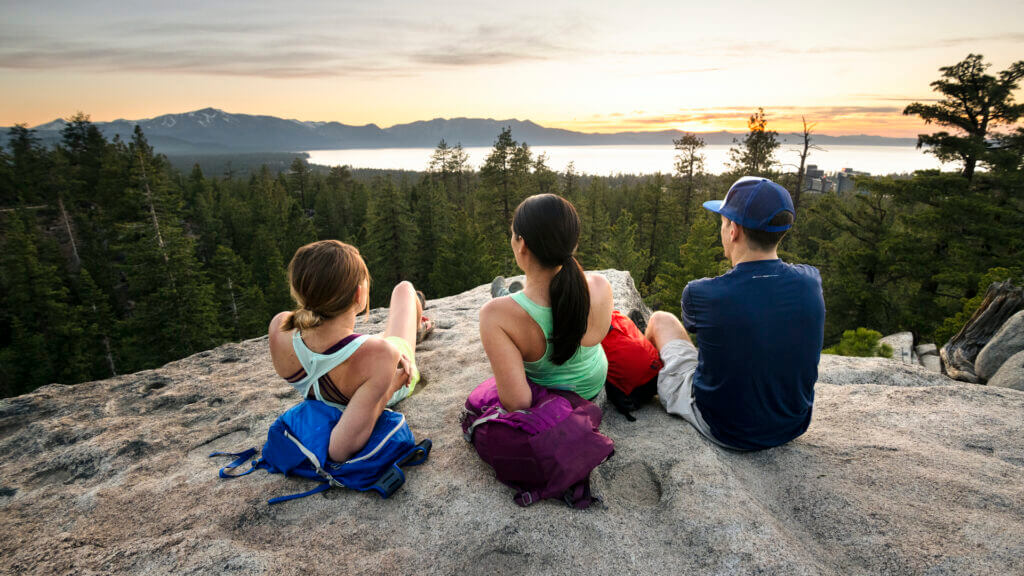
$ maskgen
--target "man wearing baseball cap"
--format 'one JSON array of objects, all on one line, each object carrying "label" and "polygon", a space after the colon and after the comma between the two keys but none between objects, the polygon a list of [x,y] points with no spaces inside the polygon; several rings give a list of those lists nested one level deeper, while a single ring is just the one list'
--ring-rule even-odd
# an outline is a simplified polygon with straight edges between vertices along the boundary
[{"label": "man wearing baseball cap", "polygon": [[[725,255],[734,267],[722,276],[690,281],[682,293],[682,321],[664,311],[652,314],[645,335],[658,349],[664,363],[658,379],[658,394],[667,411],[685,419],[710,441],[729,449],[756,450],[784,444],[805,432],[810,422],[817,370],[823,338],[825,312],[819,271],[812,266],[787,264],[778,258],[777,245],[793,224],[795,215],[789,191],[766,178],[744,177],[733,183],[724,200],[704,202],[704,208],[721,215],[721,239]],[[697,333],[698,347],[693,345],[687,332]]]}]

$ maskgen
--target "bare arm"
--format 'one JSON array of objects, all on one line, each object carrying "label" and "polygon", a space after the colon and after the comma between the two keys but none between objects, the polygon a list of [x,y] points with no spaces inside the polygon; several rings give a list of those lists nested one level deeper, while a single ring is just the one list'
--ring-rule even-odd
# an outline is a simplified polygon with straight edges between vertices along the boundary
[{"label": "bare arm", "polygon": [[392,344],[379,340],[374,340],[363,345],[367,348],[359,361],[367,363],[366,370],[368,377],[356,390],[338,422],[331,432],[328,453],[330,459],[337,462],[344,462],[363,448],[368,440],[377,421],[394,389],[394,382],[398,377],[395,368],[400,359],[400,353]]},{"label": "bare arm", "polygon": [[274,316],[268,327],[268,340],[272,363],[277,374],[283,378],[291,376],[295,371],[294,365],[298,363],[291,345],[291,335],[281,331],[281,325],[291,313],[286,310]]},{"label": "bare arm", "polygon": [[528,409],[532,403],[532,394],[527,383],[522,354],[501,324],[500,300],[491,300],[480,311],[480,338],[495,376],[499,398],[504,408],[509,411]]}]

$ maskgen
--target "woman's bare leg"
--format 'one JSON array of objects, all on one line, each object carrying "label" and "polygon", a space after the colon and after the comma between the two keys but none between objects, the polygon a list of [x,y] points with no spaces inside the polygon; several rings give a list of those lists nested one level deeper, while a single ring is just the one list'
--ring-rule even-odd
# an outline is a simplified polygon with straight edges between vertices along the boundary
[{"label": "woman's bare leg", "polygon": [[409,343],[410,349],[415,349],[416,345],[417,328],[422,314],[422,310],[413,285],[409,281],[404,281],[395,286],[392,292],[386,326],[383,337],[396,336],[404,339]]}]

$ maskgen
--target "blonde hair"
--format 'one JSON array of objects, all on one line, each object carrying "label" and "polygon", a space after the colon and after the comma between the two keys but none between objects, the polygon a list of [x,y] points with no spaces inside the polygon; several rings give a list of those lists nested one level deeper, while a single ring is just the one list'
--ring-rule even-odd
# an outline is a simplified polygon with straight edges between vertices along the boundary
[{"label": "blonde hair", "polygon": [[288,265],[288,276],[291,295],[298,307],[281,325],[282,332],[295,329],[304,330],[317,327],[325,321],[346,311],[357,302],[359,286],[365,281],[368,290],[370,281],[370,274],[357,248],[336,240],[322,240],[305,245],[298,249]]}]

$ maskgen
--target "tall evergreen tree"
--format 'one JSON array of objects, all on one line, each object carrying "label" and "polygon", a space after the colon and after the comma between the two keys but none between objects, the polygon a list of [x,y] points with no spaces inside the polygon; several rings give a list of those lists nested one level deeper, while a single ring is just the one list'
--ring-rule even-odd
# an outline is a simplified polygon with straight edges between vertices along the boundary
[{"label": "tall evergreen tree", "polygon": [[577,257],[582,266],[588,269],[597,268],[602,265],[601,255],[604,250],[603,246],[610,238],[611,222],[606,203],[607,186],[603,180],[591,179],[584,197],[582,201],[575,204],[581,220],[581,233]]},{"label": "tall evergreen tree", "polygon": [[646,300],[653,306],[677,315],[681,312],[680,303],[683,290],[688,282],[695,279],[718,276],[726,271],[730,264],[724,260],[720,239],[718,218],[708,214],[698,214],[684,243],[678,246],[677,257],[664,263],[650,291],[652,295]]},{"label": "tall evergreen tree", "polygon": [[[481,186],[481,200],[478,206],[480,221],[484,230],[493,231],[503,231],[510,230],[514,210],[520,201],[524,199],[528,192],[526,185],[532,163],[532,155],[527,145],[517,143],[512,137],[510,128],[506,127],[501,131],[491,151],[480,170]],[[511,273],[515,265],[510,252],[504,242],[500,242],[501,235],[490,232],[487,236],[488,242],[488,251],[493,261],[500,263],[502,272]]]},{"label": "tall evergreen tree", "polygon": [[401,281],[409,278],[415,256],[416,228],[410,215],[407,191],[398,189],[390,178],[384,178],[376,182],[377,193],[370,199],[367,227],[367,238],[362,249],[374,281],[371,290],[372,305],[382,305],[387,302],[392,288]]},{"label": "tall evergreen tree", "polygon": [[681,138],[673,140],[674,147],[677,152],[674,164],[676,178],[679,183],[682,192],[680,200],[682,211],[682,229],[685,233],[689,230],[692,217],[698,178],[704,173],[705,157],[700,151],[705,147],[705,141],[694,133],[685,133]]},{"label": "tall evergreen tree", "polygon": [[729,151],[732,169],[745,175],[770,177],[775,153],[780,144],[777,139],[777,132],[767,129],[767,118],[762,107],[748,119],[748,133],[741,142],[734,139],[734,146]]},{"label": "tall evergreen tree", "polygon": [[429,277],[431,288],[436,295],[454,294],[474,287],[489,281],[496,273],[497,269],[486,249],[486,243],[473,218],[462,209],[455,206],[453,223],[449,231],[441,237],[434,268]]},{"label": "tall evergreen tree", "polygon": [[[0,278],[4,299],[0,325],[6,327],[0,341],[10,338],[4,345],[0,361],[0,389],[5,397],[31,390],[41,385],[60,380],[63,371],[77,372],[78,362],[69,352],[76,348],[76,327],[73,310],[68,300],[68,291],[55,264],[46,262],[41,256],[39,246],[43,239],[38,232],[34,216],[24,209],[10,214],[4,234],[3,254],[0,258],[3,273]],[[62,364],[65,360],[71,361],[70,367]]]},{"label": "tall evergreen tree", "polygon": [[129,151],[134,160],[132,171],[132,186],[125,195],[134,198],[139,209],[135,221],[123,226],[124,271],[132,310],[123,331],[129,369],[179,358],[218,343],[224,329],[218,324],[212,286],[208,281],[195,254],[194,242],[184,232],[181,226],[181,192],[168,177],[165,161],[155,155],[137,126]]},{"label": "tall evergreen tree", "polygon": [[963,164],[963,175],[969,182],[973,179],[977,162],[986,160],[990,150],[989,134],[1003,127],[1013,126],[1024,114],[1024,105],[1014,102],[1014,92],[1024,74],[1024,61],[1017,61],[996,77],[985,73],[989,66],[980,54],[969,54],[964,60],[954,65],[940,68],[943,77],[931,83],[932,88],[942,96],[935,104],[912,103],[904,109],[903,114],[920,116],[927,124],[933,123],[956,130],[956,135],[943,130],[933,134],[921,134],[918,138],[918,147],[929,146],[928,151],[943,161],[960,160]]},{"label": "tall evergreen tree", "polygon": [[630,272],[636,283],[640,285],[646,266],[648,256],[647,249],[637,247],[637,226],[630,211],[622,210],[619,215],[609,233],[609,239],[603,243],[603,248],[600,259],[602,268],[613,268]]}]

